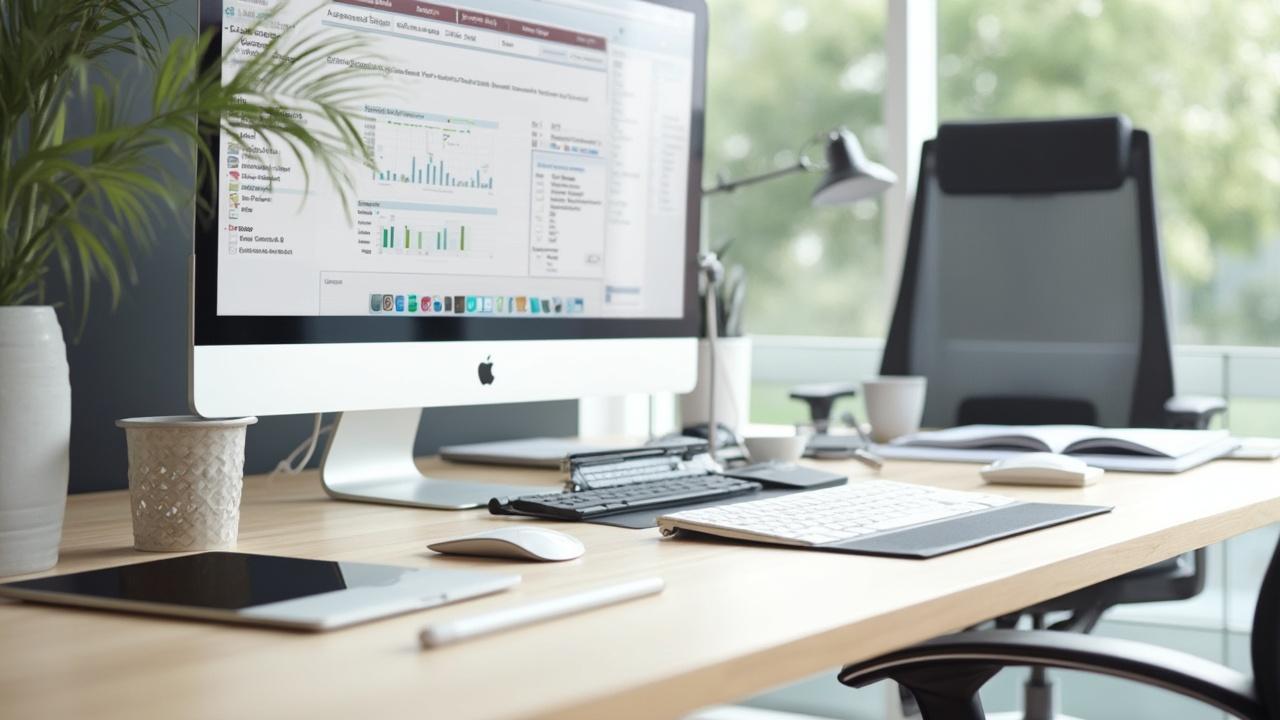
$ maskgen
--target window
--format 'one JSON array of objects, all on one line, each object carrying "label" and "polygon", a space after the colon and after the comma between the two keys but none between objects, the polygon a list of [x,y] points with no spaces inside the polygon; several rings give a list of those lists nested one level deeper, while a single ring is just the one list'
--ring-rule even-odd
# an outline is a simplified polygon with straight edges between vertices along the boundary
[{"label": "window", "polygon": [[1171,280],[1176,344],[1280,345],[1280,218],[1280,51],[1275,43],[1280,23],[1272,0],[1112,0],[946,0],[938,5],[938,101],[941,120],[1075,115],[1123,112],[1152,135],[1156,156],[1157,190],[1165,262]]},{"label": "window", "polygon": [[[1228,396],[1230,428],[1245,434],[1280,435],[1279,351],[1264,347],[1280,345],[1280,220],[1280,52],[1275,47],[1280,19],[1269,0],[1108,0],[945,0],[938,2],[936,88],[941,120],[1055,116],[1122,112],[1153,135],[1164,255],[1169,278],[1179,392]],[[753,419],[785,423],[805,418],[804,407],[786,399],[786,388],[793,383],[873,375],[885,327],[888,275],[881,269],[878,221],[849,222],[850,210],[833,211],[844,224],[803,208],[806,186],[769,188],[708,205],[714,237],[753,237],[750,273],[754,286],[747,321],[756,339]],[[885,9],[870,2],[822,9],[843,19],[801,31],[813,75],[804,75],[791,61],[763,60],[759,43],[783,35],[779,30],[788,7],[802,7],[806,18],[818,17],[817,5],[713,0],[712,78],[708,167],[739,169],[725,152],[759,160],[761,137],[779,135],[768,124],[807,131],[774,111],[748,125],[734,120],[756,108],[769,108],[767,89],[795,105],[802,86],[812,85],[808,101],[815,108],[856,101],[866,126],[847,120],[867,143],[872,157],[885,157],[878,111],[885,43],[905,42],[899,34],[886,38]],[[799,272],[807,232],[824,222],[822,252],[851,253],[813,273]],[[858,68],[876,63],[878,83],[863,85],[867,92],[845,97]],[[741,75],[760,90],[739,94],[727,78]],[[787,302],[813,310],[804,314],[785,313]],[[760,335],[827,335],[819,340]],[[762,237],[788,239],[776,245]],[[769,255],[771,247],[791,251]]]},{"label": "window", "polygon": [[[845,124],[856,133],[872,158],[883,158],[884,134],[880,98],[885,76],[884,34],[885,0],[711,0],[706,159],[707,183],[721,170],[734,178],[792,164],[800,147],[815,134]],[[818,177],[799,175],[709,198],[704,204],[704,232],[714,249],[729,241],[725,264],[742,264],[749,283],[746,302],[747,331],[752,334],[879,336],[886,331],[880,202],[866,201],[847,207],[810,208],[809,195]],[[822,145],[811,156],[820,161]]]}]

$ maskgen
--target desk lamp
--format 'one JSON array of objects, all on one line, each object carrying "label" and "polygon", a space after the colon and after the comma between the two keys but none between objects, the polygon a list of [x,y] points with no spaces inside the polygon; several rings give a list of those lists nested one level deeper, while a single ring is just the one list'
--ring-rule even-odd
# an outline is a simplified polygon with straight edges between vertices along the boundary
[{"label": "desk lamp", "polygon": [[[803,145],[794,164],[737,180],[730,180],[722,174],[718,175],[716,184],[703,190],[703,197],[734,192],[739,188],[769,181],[796,173],[820,171],[824,174],[810,197],[813,206],[831,206],[851,203],[878,195],[893,185],[898,178],[891,170],[867,158],[856,136],[844,126],[816,136]],[[713,458],[718,458],[718,429],[715,406],[716,350],[718,339],[716,298],[719,284],[723,276],[723,266],[713,251],[706,251],[699,256],[700,268],[706,283],[705,309],[708,346],[708,435],[709,451]],[[810,148],[825,141],[825,164],[815,163],[808,155]]]}]

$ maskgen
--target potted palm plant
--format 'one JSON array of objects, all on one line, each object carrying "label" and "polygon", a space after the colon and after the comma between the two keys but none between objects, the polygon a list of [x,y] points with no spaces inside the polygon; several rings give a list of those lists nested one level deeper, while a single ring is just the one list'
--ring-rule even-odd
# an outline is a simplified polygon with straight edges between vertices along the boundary
[{"label": "potted palm plant", "polygon": [[[45,293],[48,281],[60,275],[67,291],[62,316],[82,324],[94,285],[105,285],[114,304],[136,276],[131,258],[157,241],[187,242],[187,238],[156,238],[152,228],[159,213],[191,214],[198,182],[218,182],[211,162],[195,163],[198,154],[212,158],[202,138],[213,127],[232,138],[292,154],[300,167],[321,169],[342,191],[350,162],[370,162],[369,152],[349,112],[374,63],[330,64],[330,56],[363,54],[361,40],[295,36],[284,23],[272,23],[265,47],[207,33],[172,32],[167,23],[169,0],[0,0],[0,576],[39,571],[55,565],[67,490],[70,437],[70,389],[62,326]],[[181,156],[190,174],[168,175],[155,160],[161,152]],[[220,55],[234,71],[223,76],[216,62],[204,66],[201,59]],[[270,20],[266,16],[246,36]]]}]

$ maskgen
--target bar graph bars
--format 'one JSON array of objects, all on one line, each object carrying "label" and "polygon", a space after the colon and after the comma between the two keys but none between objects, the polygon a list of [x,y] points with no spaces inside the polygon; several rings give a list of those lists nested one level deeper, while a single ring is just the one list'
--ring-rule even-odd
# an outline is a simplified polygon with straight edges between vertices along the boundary
[{"label": "bar graph bars", "polygon": [[[388,224],[381,227],[381,241],[380,248],[382,252],[411,252],[418,253],[445,252],[468,252],[468,224],[459,223],[453,226],[445,225],[432,225],[415,228],[407,224]],[[472,249],[474,249],[475,236],[473,231],[472,236]]]},{"label": "bar graph bars", "polygon": [[436,119],[375,115],[366,122],[365,140],[374,148],[375,164],[371,179],[380,184],[413,187],[435,192],[492,194],[496,190],[493,174],[493,161],[498,134],[497,123],[451,118]]},{"label": "bar graph bars", "polygon": [[410,165],[406,172],[397,172],[393,170],[383,170],[375,171],[374,179],[378,181],[455,188],[493,189],[493,178],[479,168],[472,170],[464,177],[455,174],[444,162],[428,154],[420,164],[416,156],[410,158]]}]

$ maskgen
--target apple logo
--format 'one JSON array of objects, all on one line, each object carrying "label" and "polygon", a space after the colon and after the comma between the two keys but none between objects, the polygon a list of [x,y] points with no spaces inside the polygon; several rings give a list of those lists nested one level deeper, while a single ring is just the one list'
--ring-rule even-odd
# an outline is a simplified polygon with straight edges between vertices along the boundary
[{"label": "apple logo", "polygon": [[490,359],[491,356],[486,356],[486,360],[478,365],[478,373],[479,379],[482,385],[489,385],[494,382],[493,363]]}]

